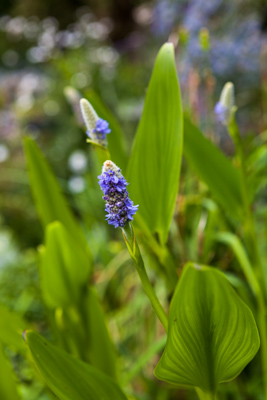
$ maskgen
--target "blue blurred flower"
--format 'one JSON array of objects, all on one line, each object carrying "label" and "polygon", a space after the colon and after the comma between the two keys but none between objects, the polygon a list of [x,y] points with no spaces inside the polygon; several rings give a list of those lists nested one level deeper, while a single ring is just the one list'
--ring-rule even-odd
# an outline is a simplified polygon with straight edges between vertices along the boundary
[{"label": "blue blurred flower", "polygon": [[170,34],[172,30],[174,24],[177,19],[177,5],[174,1],[168,0],[158,0],[155,5],[153,10],[152,21],[152,25],[151,29],[153,34],[156,36],[160,36],[166,34]]},{"label": "blue blurred flower", "polygon": [[228,120],[229,120],[229,113],[230,113],[229,109],[225,106],[219,101],[215,106],[214,111],[216,115],[218,121],[226,125]]},{"label": "blue blurred flower", "polygon": [[210,58],[211,68],[214,75],[226,79],[232,79],[237,74],[238,83],[245,79],[251,85],[258,83],[260,72],[260,58],[262,43],[267,40],[261,28],[260,17],[254,12],[246,12],[242,13],[241,4],[227,0],[156,0],[153,11],[152,28],[153,35],[161,35],[170,34],[172,29],[175,24],[186,29],[190,38],[187,45],[186,52],[180,56],[180,69],[197,68],[203,63],[203,52],[200,47],[198,41],[199,31],[204,27],[209,30],[211,39]]},{"label": "blue blurred flower", "polygon": [[121,173],[119,169],[112,161],[108,160],[103,164],[102,174],[98,177],[100,186],[104,194],[103,198],[106,202],[106,206],[105,210],[107,213],[106,218],[108,221],[108,223],[115,226],[115,228],[120,227],[124,227],[127,222],[133,220],[133,216],[136,212],[138,208],[138,205],[134,206],[132,201],[130,199],[126,187],[128,184],[127,182]]}]

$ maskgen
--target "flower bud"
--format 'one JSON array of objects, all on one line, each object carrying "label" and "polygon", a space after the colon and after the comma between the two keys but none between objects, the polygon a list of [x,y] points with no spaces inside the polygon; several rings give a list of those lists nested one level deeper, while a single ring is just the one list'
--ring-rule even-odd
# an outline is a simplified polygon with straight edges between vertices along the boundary
[{"label": "flower bud", "polygon": [[223,124],[227,126],[229,124],[231,117],[233,110],[234,112],[235,106],[234,91],[234,87],[233,83],[229,82],[227,82],[224,86],[222,91],[221,94],[219,102],[216,105],[214,110],[218,120],[219,121]]},{"label": "flower bud", "polygon": [[80,105],[83,119],[87,128],[87,134],[90,139],[94,142],[101,145],[106,147],[107,143],[106,134],[109,134],[111,132],[108,122],[98,117],[97,113],[89,102],[89,101],[84,98],[80,100]]},{"label": "flower bud", "polygon": [[207,52],[210,50],[210,37],[209,32],[207,28],[202,28],[199,32],[199,44],[202,50],[202,51]]},{"label": "flower bud", "polygon": [[179,30],[179,43],[186,47],[188,44],[190,37],[190,33],[186,28],[182,27]]}]

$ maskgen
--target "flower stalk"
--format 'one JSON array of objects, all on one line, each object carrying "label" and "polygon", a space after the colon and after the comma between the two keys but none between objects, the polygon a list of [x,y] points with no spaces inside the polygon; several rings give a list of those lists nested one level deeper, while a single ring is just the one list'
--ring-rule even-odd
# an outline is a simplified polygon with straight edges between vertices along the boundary
[{"label": "flower stalk", "polygon": [[245,209],[244,232],[244,239],[252,262],[255,266],[255,279],[257,282],[257,290],[255,294],[258,307],[258,323],[261,341],[261,357],[264,382],[263,381],[265,396],[267,399],[267,335],[266,312],[266,306],[264,296],[264,292],[266,285],[263,269],[263,267],[259,251],[254,218],[251,208],[249,194],[245,161],[245,157],[241,135],[235,118],[236,106],[231,115],[231,117],[227,126],[228,131],[234,142],[236,150],[236,155],[239,162],[241,176],[243,197]]},{"label": "flower stalk", "polygon": [[168,318],[164,310],[157,297],[150,281],[147,274],[142,256],[141,255],[140,250],[138,244],[136,240],[134,229],[131,224],[132,223],[128,223],[122,228],[123,236],[129,252],[133,261],[140,278],[143,287],[157,316],[161,322],[166,332],[168,331]]},{"label": "flower stalk", "polygon": [[126,187],[128,184],[123,176],[119,167],[111,161],[107,159],[104,163],[102,170],[102,174],[98,177],[100,186],[104,194],[103,198],[106,202],[106,206],[105,210],[107,213],[106,218],[109,224],[122,228],[124,239],[137,271],[144,289],[150,301],[152,306],[167,333],[168,327],[168,319],[166,314],[156,295],[154,290],[148,277],[135,235],[134,230],[130,222],[133,220],[133,216],[136,212],[138,208],[138,205],[134,205],[128,194]]}]

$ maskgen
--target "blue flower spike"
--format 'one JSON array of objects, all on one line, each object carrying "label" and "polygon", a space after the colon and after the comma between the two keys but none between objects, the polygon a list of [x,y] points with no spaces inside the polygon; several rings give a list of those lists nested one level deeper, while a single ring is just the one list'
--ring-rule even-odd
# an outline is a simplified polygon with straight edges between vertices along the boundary
[{"label": "blue flower spike", "polygon": [[109,123],[103,119],[99,118],[96,112],[92,106],[89,101],[84,98],[80,100],[80,107],[84,122],[87,128],[87,134],[89,138],[93,142],[102,146],[107,147],[107,140],[106,135],[112,131],[109,127]]},{"label": "blue flower spike", "polygon": [[111,161],[107,159],[104,163],[102,170],[102,174],[98,177],[100,186],[104,194],[103,198],[106,202],[106,206],[105,211],[107,212],[106,219],[110,225],[114,225],[116,229],[118,227],[123,228],[127,222],[133,220],[133,216],[136,212],[138,208],[138,205],[133,205],[133,203],[130,199],[126,187],[128,184],[123,176],[119,167]]},{"label": "blue flower spike", "polygon": [[219,102],[215,105],[214,111],[216,115],[218,121],[222,123],[223,125],[228,126],[230,122],[233,113],[236,111],[234,93],[234,87],[233,83],[229,82],[227,82],[224,86],[222,91],[221,94]]}]

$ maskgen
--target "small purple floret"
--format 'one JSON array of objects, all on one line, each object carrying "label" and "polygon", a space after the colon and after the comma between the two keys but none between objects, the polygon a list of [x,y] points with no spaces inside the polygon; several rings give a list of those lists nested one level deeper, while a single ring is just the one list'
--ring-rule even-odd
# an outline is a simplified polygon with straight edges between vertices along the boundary
[{"label": "small purple floret", "polygon": [[100,118],[96,121],[95,126],[95,128],[90,131],[89,128],[86,132],[87,136],[94,142],[96,142],[104,146],[107,146],[106,138],[106,134],[108,134],[112,131],[111,130],[109,127],[109,123],[106,121]]},{"label": "small purple floret", "polygon": [[214,111],[216,115],[218,121],[225,125],[227,125],[229,118],[230,113],[229,109],[220,102],[216,102],[218,103],[215,106]]},{"label": "small purple floret", "polygon": [[105,139],[105,135],[110,133],[111,131],[111,129],[109,127],[109,123],[101,118],[96,121],[96,125],[94,129],[93,130],[94,133],[101,136],[102,141],[103,140]]},{"label": "small purple floret", "polygon": [[[104,194],[103,198],[106,202],[106,206],[105,210],[107,213],[106,218],[108,221],[108,223],[115,226],[115,228],[120,227],[124,227],[127,222],[133,220],[133,215],[137,212],[138,206],[134,206],[132,201],[130,200],[126,187],[128,184],[125,179],[121,173],[119,168],[109,161],[110,164],[113,168],[109,168],[108,170],[103,170],[101,176],[98,176],[99,180],[99,184]],[[114,171],[114,166],[117,170]]]}]

